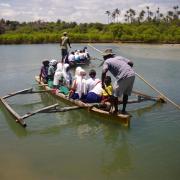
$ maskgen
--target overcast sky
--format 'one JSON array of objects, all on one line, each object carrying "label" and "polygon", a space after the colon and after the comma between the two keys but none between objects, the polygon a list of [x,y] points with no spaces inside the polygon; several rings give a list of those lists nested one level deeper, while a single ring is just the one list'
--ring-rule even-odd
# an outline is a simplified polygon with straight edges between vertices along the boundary
[{"label": "overcast sky", "polygon": [[112,11],[117,8],[121,10],[121,20],[125,11],[130,8],[134,9],[139,11],[143,9],[145,10],[147,5],[154,13],[159,6],[161,13],[167,12],[167,10],[172,10],[172,7],[178,5],[180,10],[180,0],[107,0],[49,0],[0,0],[0,19],[3,18],[7,20],[14,20],[22,22],[27,21],[25,22],[38,20],[47,21],[57,21],[57,19],[63,20],[69,22],[75,21],[76,23],[93,22],[107,23],[107,16],[105,13],[106,10]]}]

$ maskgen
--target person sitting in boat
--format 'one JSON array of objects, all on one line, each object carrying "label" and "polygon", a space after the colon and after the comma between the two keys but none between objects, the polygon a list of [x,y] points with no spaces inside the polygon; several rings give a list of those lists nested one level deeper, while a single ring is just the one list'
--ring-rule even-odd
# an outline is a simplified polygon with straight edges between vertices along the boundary
[{"label": "person sitting in boat", "polygon": [[69,98],[76,99],[81,99],[81,100],[85,98],[87,90],[86,92],[86,82],[85,78],[86,74],[85,70],[80,67],[77,67],[75,71],[75,78],[72,84],[72,86],[69,94]]},{"label": "person sitting in boat", "polygon": [[46,84],[48,81],[48,75],[49,61],[48,60],[44,60],[42,63],[42,65],[39,76],[40,81],[41,81]]},{"label": "person sitting in boat", "polygon": [[52,59],[49,64],[48,73],[48,86],[52,87],[53,85],[54,76],[57,66],[57,60],[53,59]]},{"label": "person sitting in boat", "polygon": [[90,58],[90,56],[86,46],[83,48],[84,55],[85,53],[85,58],[88,59]]},{"label": "person sitting in boat", "polygon": [[68,57],[68,61],[70,65],[70,66],[75,64],[75,54],[73,50],[69,55]]},{"label": "person sitting in boat", "polygon": [[65,63],[66,64],[62,64],[62,67],[60,67],[59,71],[55,73],[55,74],[57,78],[56,82],[54,80],[54,84],[56,83],[56,88],[58,88],[60,93],[62,93],[66,95],[70,94],[69,93],[69,90],[72,84],[72,76],[70,71],[70,67],[69,64]]},{"label": "person sitting in boat", "polygon": [[80,62],[83,62],[85,59],[85,55],[82,50],[80,50],[79,55]]},{"label": "person sitting in boat", "polygon": [[72,84],[72,76],[70,70],[70,65],[68,64],[64,64],[63,69],[63,78],[64,80],[63,84],[68,88],[70,88]]},{"label": "person sitting in boat", "polygon": [[57,63],[57,67],[54,75],[53,83],[53,87],[57,89],[59,88],[59,85],[63,83],[63,68],[64,64],[63,61],[61,61]]},{"label": "person sitting in boat", "polygon": [[75,50],[75,63],[81,62],[80,61],[79,51],[80,52],[79,50]]},{"label": "person sitting in boat", "polygon": [[86,81],[87,95],[85,101],[87,103],[96,103],[101,101],[102,90],[102,86],[101,81],[100,79],[96,78],[96,71],[93,69],[92,68],[89,72],[89,74],[90,78],[87,80]]},{"label": "person sitting in boat", "polygon": [[100,80],[99,78],[96,78],[96,71],[93,69],[92,68],[89,72],[89,76],[90,78],[86,80],[86,82],[87,92],[91,91]]},{"label": "person sitting in boat", "polygon": [[113,88],[111,82],[111,77],[110,76],[106,76],[104,80],[104,88],[102,94],[102,101],[100,102],[104,103],[112,101],[110,100],[112,99],[110,99],[113,93]]}]

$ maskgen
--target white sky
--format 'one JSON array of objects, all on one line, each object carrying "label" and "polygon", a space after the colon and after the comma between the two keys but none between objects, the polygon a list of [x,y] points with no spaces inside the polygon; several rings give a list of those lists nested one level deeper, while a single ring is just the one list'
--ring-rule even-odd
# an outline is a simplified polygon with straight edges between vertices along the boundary
[{"label": "white sky", "polygon": [[27,21],[25,22],[38,20],[47,21],[56,21],[59,19],[65,21],[70,22],[74,21],[78,23],[83,23],[88,22],[86,23],[94,22],[107,23],[107,16],[105,13],[106,9],[111,12],[117,8],[121,10],[121,20],[124,19],[124,15],[125,11],[131,8],[137,11],[139,11],[143,9],[146,10],[146,6],[149,6],[151,11],[155,12],[159,6],[160,12],[164,13],[168,11],[168,10],[172,10],[174,6],[178,5],[180,11],[180,0],[107,0],[49,0],[0,0],[0,19],[3,18],[7,20],[14,20],[22,22]]}]

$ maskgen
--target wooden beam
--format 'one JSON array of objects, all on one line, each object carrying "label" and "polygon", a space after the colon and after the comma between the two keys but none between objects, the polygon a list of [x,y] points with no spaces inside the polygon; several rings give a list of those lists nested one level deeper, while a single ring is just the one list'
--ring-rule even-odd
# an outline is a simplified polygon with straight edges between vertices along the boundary
[{"label": "wooden beam", "polygon": [[12,109],[10,105],[2,98],[0,98],[1,101],[9,112],[10,112],[13,117],[15,117],[16,121],[17,122],[24,127],[26,127],[26,124],[22,117]]},{"label": "wooden beam", "polygon": [[26,89],[25,89],[11,93],[10,93],[7,95],[1,98],[5,99],[13,96],[14,96],[18,94],[26,94],[27,92],[31,92],[32,90],[32,88],[28,88]]},{"label": "wooden beam", "polygon": [[36,110],[31,112],[29,112],[22,116],[20,117],[23,119],[27,118],[36,114],[39,113],[45,112],[50,109],[54,109],[58,106],[60,105],[57,103],[52,105]]}]

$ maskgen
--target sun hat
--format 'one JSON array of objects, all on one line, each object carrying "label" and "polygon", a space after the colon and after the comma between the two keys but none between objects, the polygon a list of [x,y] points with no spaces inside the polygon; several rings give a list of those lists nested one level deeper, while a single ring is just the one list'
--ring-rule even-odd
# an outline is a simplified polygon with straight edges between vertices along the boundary
[{"label": "sun hat", "polygon": [[63,35],[67,35],[67,32],[63,32]]},{"label": "sun hat", "polygon": [[103,58],[105,56],[111,55],[115,55],[112,50],[113,49],[108,48],[110,49],[106,49],[102,54]]}]

